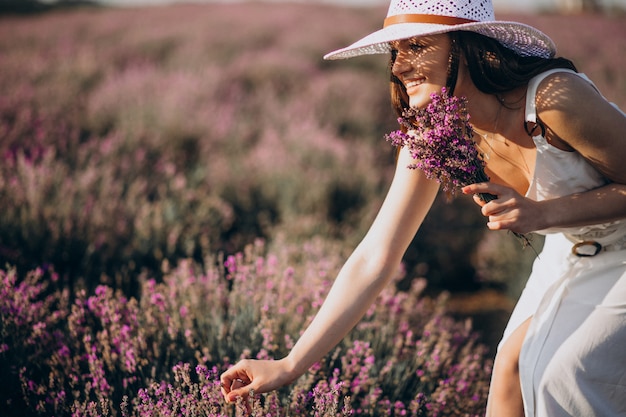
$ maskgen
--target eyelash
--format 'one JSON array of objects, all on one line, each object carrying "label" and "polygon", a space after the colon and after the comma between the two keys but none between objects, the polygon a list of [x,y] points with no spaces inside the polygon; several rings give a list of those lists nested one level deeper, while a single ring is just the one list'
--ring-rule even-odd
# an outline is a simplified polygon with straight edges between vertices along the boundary
[{"label": "eyelash", "polygon": [[[413,43],[413,42],[408,45],[410,50],[414,52],[418,52],[422,50],[425,46],[419,43]],[[396,57],[398,53],[398,49],[393,47],[391,47],[391,52],[394,59]]]}]

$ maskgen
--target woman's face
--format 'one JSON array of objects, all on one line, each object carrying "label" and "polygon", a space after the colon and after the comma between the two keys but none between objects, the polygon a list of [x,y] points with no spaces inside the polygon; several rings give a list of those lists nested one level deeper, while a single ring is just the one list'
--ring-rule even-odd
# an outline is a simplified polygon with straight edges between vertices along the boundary
[{"label": "woman's face", "polygon": [[391,48],[396,52],[396,58],[392,67],[392,72],[405,86],[409,99],[410,106],[414,108],[421,108],[429,103],[431,93],[439,93],[446,84],[449,58],[451,43],[449,36],[445,34],[439,34],[391,42]]}]

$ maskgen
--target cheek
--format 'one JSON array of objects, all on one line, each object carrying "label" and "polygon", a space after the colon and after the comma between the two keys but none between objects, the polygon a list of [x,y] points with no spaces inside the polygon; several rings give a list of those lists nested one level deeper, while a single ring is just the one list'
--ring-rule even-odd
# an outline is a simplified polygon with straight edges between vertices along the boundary
[{"label": "cheek", "polygon": [[431,99],[430,97],[433,93],[437,94],[441,94],[441,89],[445,86],[445,82],[443,83],[435,82],[430,81],[420,86],[419,90],[410,95],[409,96],[409,103],[410,107],[415,108],[423,108],[430,103]]},{"label": "cheek", "polygon": [[448,67],[448,60],[446,57],[442,57],[438,56],[436,60],[431,60],[422,64],[422,69],[426,75],[428,73],[429,78],[432,83],[439,83],[444,85],[447,79]]},{"label": "cheek", "polygon": [[439,73],[447,71],[448,64],[449,58],[449,48],[437,46],[424,50],[420,57],[420,63],[423,70],[433,73]]}]

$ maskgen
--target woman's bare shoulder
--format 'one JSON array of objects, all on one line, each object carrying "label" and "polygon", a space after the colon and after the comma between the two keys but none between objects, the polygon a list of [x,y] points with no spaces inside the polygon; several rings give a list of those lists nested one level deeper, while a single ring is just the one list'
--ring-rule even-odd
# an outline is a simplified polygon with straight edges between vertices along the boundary
[{"label": "woman's bare shoulder", "polygon": [[538,116],[545,125],[549,133],[559,140],[565,143],[580,153],[611,179],[618,182],[626,182],[626,174],[623,162],[626,157],[626,118],[623,113],[606,100],[588,80],[576,74],[563,72],[552,74],[542,81],[538,88],[536,101]]}]

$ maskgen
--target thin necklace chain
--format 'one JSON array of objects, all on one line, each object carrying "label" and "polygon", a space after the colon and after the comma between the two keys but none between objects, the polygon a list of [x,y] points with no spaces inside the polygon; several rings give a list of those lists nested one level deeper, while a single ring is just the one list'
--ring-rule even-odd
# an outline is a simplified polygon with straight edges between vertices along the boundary
[{"label": "thin necklace chain", "polygon": [[[482,138],[489,148],[486,153],[477,143],[476,145],[483,155],[484,160],[489,160],[492,152],[494,149],[492,143],[495,142],[495,134],[497,131],[500,116],[503,105],[503,100],[498,96],[498,104],[499,104],[495,118],[493,131],[488,133],[483,133],[479,132],[474,128],[472,128],[473,132],[477,134]],[[506,137],[502,143],[506,144],[508,146],[506,139]]]},{"label": "thin necklace chain", "polygon": [[[494,147],[493,143],[498,142],[503,144],[508,147],[510,145],[504,136],[500,142],[496,138],[497,130],[500,117],[501,111],[504,106],[504,99],[497,95],[499,105],[494,122],[494,127],[492,132],[487,132],[483,133],[479,132],[472,126],[472,131],[481,137],[487,145],[488,149],[486,152],[477,142],[476,146],[481,153],[484,160],[489,161],[493,151],[497,155],[497,152]],[[518,152],[520,156],[523,166],[515,161],[508,158],[509,162],[514,165],[523,170],[528,174],[530,174],[530,169],[522,152],[518,146],[516,146]]]}]

